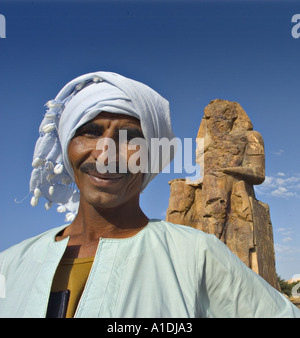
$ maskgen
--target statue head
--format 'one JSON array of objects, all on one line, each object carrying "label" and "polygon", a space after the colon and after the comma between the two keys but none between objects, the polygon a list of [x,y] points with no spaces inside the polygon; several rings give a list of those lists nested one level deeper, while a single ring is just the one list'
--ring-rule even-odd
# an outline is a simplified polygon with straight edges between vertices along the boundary
[{"label": "statue head", "polygon": [[212,101],[205,107],[203,121],[206,125],[208,131],[214,134],[219,134],[228,133],[238,128],[240,130],[252,130],[253,128],[252,124],[249,118],[243,109],[238,103],[225,100],[216,99]]}]

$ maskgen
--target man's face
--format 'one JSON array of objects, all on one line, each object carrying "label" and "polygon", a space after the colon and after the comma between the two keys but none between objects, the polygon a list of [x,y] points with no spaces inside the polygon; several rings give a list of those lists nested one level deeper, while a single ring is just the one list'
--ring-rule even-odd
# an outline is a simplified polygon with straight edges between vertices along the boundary
[{"label": "man's face", "polygon": [[[143,135],[139,120],[129,116],[113,113],[101,112],[99,115],[79,128],[74,136],[71,140],[68,147],[68,157],[74,172],[75,181],[80,192],[81,202],[85,202],[98,208],[112,208],[129,203],[138,203],[143,177],[141,172],[134,174],[128,171],[125,173],[118,173],[118,168],[122,155],[124,161],[128,163],[129,158],[136,150],[128,150],[127,141],[120,146],[127,148],[125,160],[124,157],[124,148],[122,152],[119,146],[119,131],[127,131],[127,139],[129,142],[132,138],[143,137]],[[110,142],[114,141],[116,148],[116,155],[114,159],[117,171],[116,173],[99,173],[97,169],[97,159],[101,157],[107,149],[107,142],[101,142],[108,137]]]}]

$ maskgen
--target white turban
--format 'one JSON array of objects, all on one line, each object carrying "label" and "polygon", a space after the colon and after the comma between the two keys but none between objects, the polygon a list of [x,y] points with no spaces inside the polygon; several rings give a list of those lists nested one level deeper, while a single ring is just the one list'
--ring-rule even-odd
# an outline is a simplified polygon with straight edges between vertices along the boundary
[{"label": "white turban", "polygon": [[[151,139],[156,138],[160,139],[165,138],[169,140],[174,138],[171,126],[169,102],[148,86],[115,73],[105,72],[96,72],[81,76],[73,80],[63,87],[55,99],[46,104],[48,109],[40,126],[40,136],[36,143],[33,159],[33,169],[30,182],[30,190],[34,195],[31,200],[31,204],[35,206],[42,195],[48,200],[45,206],[47,210],[54,202],[60,206],[56,209],[60,212],[70,211],[66,216],[66,221],[72,221],[77,213],[80,194],[75,184],[73,173],[67,154],[68,144],[78,128],[95,117],[102,111],[128,115],[139,119],[144,136],[150,151]],[[157,174],[157,172],[144,173],[142,191]],[[163,163],[161,170],[174,158],[172,154],[167,163]],[[151,156],[151,160],[158,162],[160,158]]]}]

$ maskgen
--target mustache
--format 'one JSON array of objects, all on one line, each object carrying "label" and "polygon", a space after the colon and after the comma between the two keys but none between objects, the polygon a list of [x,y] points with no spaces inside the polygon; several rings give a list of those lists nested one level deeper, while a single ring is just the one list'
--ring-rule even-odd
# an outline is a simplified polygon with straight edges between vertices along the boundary
[{"label": "mustache", "polygon": [[[86,162],[88,163],[83,163],[79,168],[82,173],[88,174],[92,173],[99,172],[97,168],[96,163],[92,162]],[[108,167],[113,165],[113,168],[115,168],[115,170],[113,173],[126,175],[130,175],[130,173],[127,169],[125,173],[123,168],[123,170],[124,171],[120,172],[120,167],[119,162],[111,162],[107,165]],[[108,172],[109,174],[109,171]]]}]

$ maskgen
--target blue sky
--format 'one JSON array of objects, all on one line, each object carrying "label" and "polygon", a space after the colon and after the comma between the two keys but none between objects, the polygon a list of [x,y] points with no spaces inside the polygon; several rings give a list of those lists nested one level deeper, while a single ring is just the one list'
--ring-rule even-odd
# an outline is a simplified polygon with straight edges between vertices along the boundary
[{"label": "blue sky", "polygon": [[[0,39],[0,112],[1,120],[0,147],[1,165],[0,170],[1,204],[0,225],[0,251],[22,240],[64,223],[64,217],[53,209],[45,211],[41,202],[34,210],[30,205],[28,189],[33,150],[38,134],[38,127],[45,112],[44,104],[55,96],[63,85],[75,77],[88,72],[103,70],[116,72],[145,83],[152,87],[170,101],[173,128],[177,138],[196,137],[205,106],[213,99],[220,98],[239,102],[253,122],[254,128],[263,135],[266,154],[266,182],[256,189],[257,198],[270,205],[275,241],[277,271],[283,278],[288,279],[300,272],[300,234],[299,209],[300,203],[299,115],[300,101],[299,85],[300,69],[300,40],[292,37],[292,16],[300,11],[300,1],[191,1],[187,0],[141,1],[27,1],[1,0],[0,13],[6,17],[6,39]],[[169,192],[168,180],[185,176],[185,174],[159,174],[141,196],[141,204],[148,217],[164,218],[168,204]]]}]

